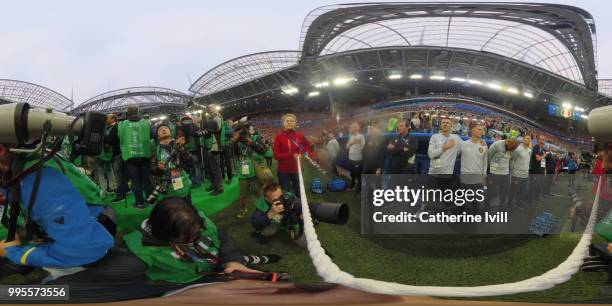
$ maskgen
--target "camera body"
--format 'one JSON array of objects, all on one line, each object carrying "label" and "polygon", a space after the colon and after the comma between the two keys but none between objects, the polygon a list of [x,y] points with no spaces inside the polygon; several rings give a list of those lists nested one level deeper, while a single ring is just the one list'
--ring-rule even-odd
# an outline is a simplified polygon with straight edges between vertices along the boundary
[{"label": "camera body", "polygon": [[187,137],[195,135],[197,130],[192,118],[188,117],[182,117],[180,120],[180,125],[183,136]]},{"label": "camera body", "polygon": [[159,194],[165,194],[166,192],[171,179],[166,175],[162,175],[159,180],[159,182],[155,187],[153,191],[145,200],[145,202],[149,204],[153,204]]},{"label": "camera body", "polygon": [[291,195],[283,193],[279,198],[274,201],[274,205],[282,204],[285,210],[281,213],[282,217],[280,223],[280,224],[288,229],[290,239],[294,240],[299,238],[299,232],[302,230],[297,226],[300,225],[300,215],[293,209],[296,204],[295,198]]},{"label": "camera body", "polygon": [[295,204],[295,198],[292,196],[284,193],[273,203],[275,204],[280,203],[283,205],[285,212],[292,210]]},{"label": "camera body", "polygon": [[244,141],[250,137],[250,135],[248,129],[241,129],[239,133],[239,140]]},{"label": "camera body", "polygon": [[249,121],[239,121],[234,128],[234,133],[239,135],[238,141],[244,142],[251,137],[250,130],[251,125]]}]

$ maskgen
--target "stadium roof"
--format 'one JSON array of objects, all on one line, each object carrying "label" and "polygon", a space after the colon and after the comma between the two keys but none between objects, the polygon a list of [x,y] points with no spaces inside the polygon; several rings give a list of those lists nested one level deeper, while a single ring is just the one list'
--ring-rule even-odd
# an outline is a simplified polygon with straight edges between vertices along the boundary
[{"label": "stadium roof", "polygon": [[27,103],[33,106],[48,108],[52,108],[56,110],[69,110],[73,103],[70,99],[57,92],[46,87],[31,83],[22,81],[6,79],[0,79],[0,99],[8,102],[17,103]]},{"label": "stadium roof", "polygon": [[182,108],[186,107],[191,98],[189,95],[175,90],[157,87],[132,87],[110,91],[91,98],[74,108],[71,112],[76,114],[88,111],[98,111],[108,113],[113,112],[124,111],[128,105],[134,104],[139,106],[140,110],[148,109],[154,112],[161,107],[171,107]]},{"label": "stadium roof", "polygon": [[297,86],[304,95],[318,84],[329,83],[339,75],[383,81],[391,74],[403,74],[405,80],[411,75],[422,75],[426,80],[431,76],[475,83],[482,83],[484,90],[487,86],[486,82],[500,82],[502,86],[492,85],[514,93],[544,100],[572,100],[589,107],[601,101],[597,97],[597,86],[595,56],[595,27],[592,15],[581,9],[565,5],[517,3],[387,3],[332,5],[313,10],[304,20],[300,42],[300,55],[296,56],[294,51],[267,52],[244,56],[226,62],[205,73],[190,89],[201,103],[229,103],[242,101],[275,91],[279,92],[283,86]]},{"label": "stadium roof", "polygon": [[592,16],[584,10],[571,6],[551,4],[511,3],[471,3],[434,2],[430,3],[395,3],[335,5],[322,7],[314,10],[307,16],[303,24],[300,45],[303,58],[316,56],[356,49],[390,46],[429,46],[462,48],[485,52],[489,52],[524,62],[560,75],[572,81],[584,84],[589,88],[596,89],[597,83],[594,49],[595,35],[595,25]]},{"label": "stadium roof", "polygon": [[[242,56],[225,62],[213,68],[197,79],[195,83],[191,85],[189,90],[198,96],[209,95],[220,91],[286,69],[297,66],[299,61],[300,51],[296,51],[280,50],[282,51],[261,52]],[[285,81],[279,74],[280,81]]]}]

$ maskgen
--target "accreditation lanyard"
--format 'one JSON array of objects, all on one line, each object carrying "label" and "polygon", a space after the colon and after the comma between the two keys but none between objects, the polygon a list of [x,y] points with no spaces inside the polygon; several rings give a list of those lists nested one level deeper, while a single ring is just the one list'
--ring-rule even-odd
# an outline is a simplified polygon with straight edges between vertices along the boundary
[{"label": "accreditation lanyard", "polygon": [[[292,152],[292,144],[291,146],[292,142],[294,146],[298,149],[298,154],[301,151],[300,146],[296,139],[292,138],[289,134],[290,133],[286,133],[286,134],[288,141],[289,152]],[[297,135],[295,131],[294,130],[294,135]]]},{"label": "accreditation lanyard", "polygon": [[250,174],[250,164],[247,158],[246,157],[250,155],[250,148],[241,143],[239,143],[239,145],[241,152],[240,158],[241,170],[242,175],[247,176],[251,175]]}]

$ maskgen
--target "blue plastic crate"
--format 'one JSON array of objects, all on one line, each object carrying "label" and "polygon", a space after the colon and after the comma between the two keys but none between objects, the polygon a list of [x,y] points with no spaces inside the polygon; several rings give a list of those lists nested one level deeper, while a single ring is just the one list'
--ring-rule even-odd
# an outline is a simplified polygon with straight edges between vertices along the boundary
[{"label": "blue plastic crate", "polygon": [[312,179],[311,184],[311,192],[314,193],[321,194],[324,192],[322,184],[320,179],[315,177],[315,178]]},{"label": "blue plastic crate", "polygon": [[534,218],[530,224],[529,231],[537,235],[542,236],[552,233],[558,223],[558,219],[555,216],[548,212],[544,212]]}]

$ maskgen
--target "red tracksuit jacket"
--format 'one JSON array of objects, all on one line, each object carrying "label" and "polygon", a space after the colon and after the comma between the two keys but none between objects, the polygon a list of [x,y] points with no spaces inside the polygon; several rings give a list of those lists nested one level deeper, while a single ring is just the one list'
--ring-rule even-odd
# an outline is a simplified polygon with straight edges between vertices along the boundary
[{"label": "red tracksuit jacket", "polygon": [[273,151],[274,157],[278,162],[277,168],[280,173],[297,173],[298,171],[297,163],[294,157],[294,154],[302,154],[310,151],[310,144],[302,133],[292,130],[285,130],[274,137]]}]

